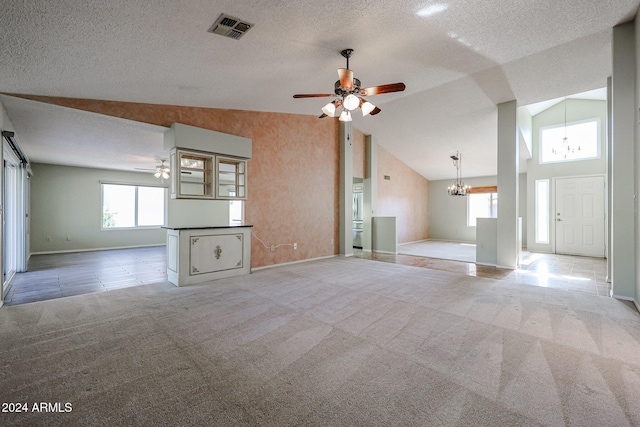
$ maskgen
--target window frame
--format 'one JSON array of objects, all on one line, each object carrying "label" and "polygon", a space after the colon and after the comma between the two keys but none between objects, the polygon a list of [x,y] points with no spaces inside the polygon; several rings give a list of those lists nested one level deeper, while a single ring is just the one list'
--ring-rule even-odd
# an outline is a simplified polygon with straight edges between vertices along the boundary
[{"label": "window frame", "polygon": [[[601,158],[602,154],[601,127],[601,119],[598,117],[593,117],[591,118],[553,125],[546,126],[539,128],[538,161],[540,165],[581,161],[595,160]],[[551,160],[543,161],[543,147],[544,143],[543,134],[545,130],[568,127],[593,122],[596,124],[596,155],[591,157],[586,157],[571,159],[562,159],[562,158]]]},{"label": "window frame", "polygon": [[[497,213],[498,209],[497,207],[498,193],[496,187],[488,187],[492,189],[496,188],[496,191],[477,191],[470,193],[467,197],[467,214],[466,223],[467,227],[477,227],[477,218],[497,218]],[[496,208],[494,213],[492,209],[491,213],[496,215],[495,216],[483,217],[475,217],[476,221],[475,225],[470,225],[470,214],[471,196],[480,195],[484,195],[489,193],[490,201],[496,200]]]},{"label": "window frame", "polygon": [[[142,229],[157,229],[166,226],[167,220],[167,209],[168,189],[166,185],[144,184],[137,184],[122,182],[104,181],[100,181],[101,194],[100,203],[100,227],[101,231],[127,230]],[[120,227],[104,227],[104,193],[105,185],[122,186],[127,186],[134,187],[134,226]],[[138,187],[157,188],[163,188],[163,223],[159,225],[138,225],[139,218],[139,211],[138,206],[139,202],[138,191]]]},{"label": "window frame", "polygon": [[[551,219],[550,210],[551,194],[550,179],[539,179],[534,181],[534,221],[535,219],[534,228],[534,239],[536,244],[542,244],[546,245],[550,244],[551,238],[550,236],[551,232]],[[546,223],[546,240],[540,239],[540,226],[544,220]],[[545,186],[546,197],[543,204],[541,201],[540,195],[541,185]],[[542,211],[541,206],[547,212],[541,216]]]}]

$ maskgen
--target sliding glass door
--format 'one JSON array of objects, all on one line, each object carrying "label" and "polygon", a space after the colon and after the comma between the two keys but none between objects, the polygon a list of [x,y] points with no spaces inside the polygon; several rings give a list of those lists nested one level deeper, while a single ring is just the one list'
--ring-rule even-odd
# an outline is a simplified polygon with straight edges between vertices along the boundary
[{"label": "sliding glass door", "polygon": [[27,172],[26,165],[18,156],[9,144],[5,141],[3,145],[3,168],[1,188],[2,211],[3,216],[2,227],[2,267],[3,274],[2,293],[3,297],[15,273],[26,271],[27,195]]}]

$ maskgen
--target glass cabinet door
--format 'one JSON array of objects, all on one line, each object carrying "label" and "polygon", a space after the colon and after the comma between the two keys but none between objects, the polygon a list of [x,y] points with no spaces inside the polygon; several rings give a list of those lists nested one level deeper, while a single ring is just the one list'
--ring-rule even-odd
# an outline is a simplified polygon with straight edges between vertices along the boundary
[{"label": "glass cabinet door", "polygon": [[247,195],[246,174],[246,160],[216,156],[216,169],[217,183],[216,198],[221,199],[246,199]]},{"label": "glass cabinet door", "polygon": [[213,198],[213,156],[201,153],[178,151],[179,163],[179,176],[175,178],[179,181],[179,193],[177,197],[202,198]]}]

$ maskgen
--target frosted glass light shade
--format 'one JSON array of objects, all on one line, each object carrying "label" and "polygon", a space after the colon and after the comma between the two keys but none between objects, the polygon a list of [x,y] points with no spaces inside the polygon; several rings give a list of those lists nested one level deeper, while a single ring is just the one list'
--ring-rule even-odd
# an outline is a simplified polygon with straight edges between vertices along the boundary
[{"label": "frosted glass light shade", "polygon": [[352,94],[350,94],[344,99],[343,104],[344,108],[350,111],[352,111],[359,107],[360,101],[358,97]]},{"label": "frosted glass light shade", "polygon": [[335,117],[336,107],[334,103],[332,102],[330,102],[322,108],[322,112],[328,116],[331,117]]},{"label": "frosted glass light shade", "polygon": [[364,102],[361,108],[362,110],[363,116],[365,116],[369,114],[375,109],[375,105],[367,101],[368,102]]},{"label": "frosted glass light shade", "polygon": [[352,118],[350,112],[346,110],[343,110],[340,116],[339,120],[344,122],[348,122],[352,121]]}]

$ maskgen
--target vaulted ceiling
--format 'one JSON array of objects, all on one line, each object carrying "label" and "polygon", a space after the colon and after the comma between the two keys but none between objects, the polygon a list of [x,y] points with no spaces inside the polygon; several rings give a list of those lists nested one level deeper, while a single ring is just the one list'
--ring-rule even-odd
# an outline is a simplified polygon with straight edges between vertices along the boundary
[{"label": "vaulted ceiling", "polygon": [[[465,154],[465,175],[479,176],[496,174],[496,104],[514,99],[525,105],[603,87],[611,71],[611,27],[635,17],[640,0],[584,0],[544,1],[454,0],[446,2],[400,0],[339,2],[335,1],[233,0],[180,2],[164,0],[144,1],[14,0],[3,4],[0,16],[0,92],[318,115],[324,98],[293,100],[294,93],[330,93],[337,78],[336,69],[346,65],[339,51],[348,47],[356,50],[349,65],[364,87],[403,81],[407,87],[404,92],[374,96],[371,100],[383,110],[374,117],[354,117],[353,126],[375,137],[377,142],[428,179],[443,179],[455,176],[448,157],[457,150]],[[57,149],[84,161],[104,162],[102,167],[132,169],[134,165],[152,167],[158,158],[153,148],[163,128],[127,122],[114,137],[100,130],[113,127],[115,119],[1,95],[0,99],[17,131],[24,149],[33,160],[59,163],[46,148],[55,140]],[[235,40],[206,32],[222,12],[255,24],[241,39]],[[81,152],[71,135],[94,135],[96,152]],[[138,142],[126,144],[128,130]]]}]

